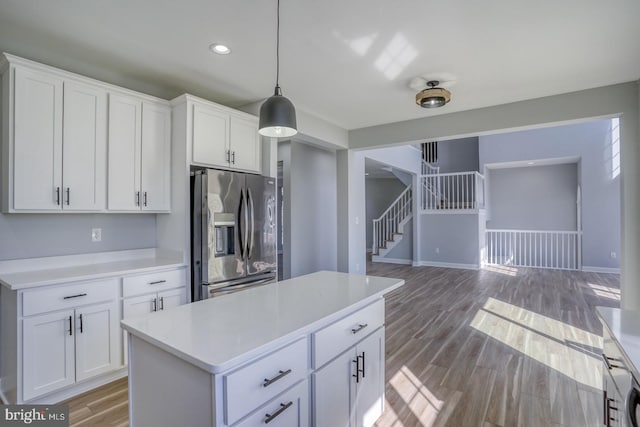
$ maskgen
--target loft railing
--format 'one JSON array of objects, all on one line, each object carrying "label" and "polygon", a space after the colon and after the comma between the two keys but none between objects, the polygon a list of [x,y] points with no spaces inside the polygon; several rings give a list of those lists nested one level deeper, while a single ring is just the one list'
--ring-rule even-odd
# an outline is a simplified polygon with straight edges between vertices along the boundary
[{"label": "loft railing", "polygon": [[380,248],[385,248],[387,243],[393,240],[394,235],[399,233],[400,223],[412,214],[412,187],[408,186],[385,211],[379,218],[373,220],[373,244],[372,250],[374,254],[378,254]]},{"label": "loft railing", "polygon": [[422,174],[420,178],[421,182],[421,210],[426,211],[457,210],[464,210],[483,209],[485,206],[485,177],[476,171],[470,172],[448,173],[443,174],[437,173]]},{"label": "loft railing", "polygon": [[484,262],[491,265],[504,265],[520,267],[528,267],[573,270],[581,270],[581,234],[577,231],[550,231],[506,229],[487,229],[486,234]]}]

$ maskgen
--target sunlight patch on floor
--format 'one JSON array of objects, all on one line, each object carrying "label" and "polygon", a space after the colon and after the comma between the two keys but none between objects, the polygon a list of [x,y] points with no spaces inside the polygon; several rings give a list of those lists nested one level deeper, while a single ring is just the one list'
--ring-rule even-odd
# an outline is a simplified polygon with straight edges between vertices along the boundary
[{"label": "sunlight patch on floor", "polygon": [[[602,386],[601,373],[601,360],[598,354],[591,353],[590,348],[602,348],[602,338],[589,332],[522,308],[490,297],[481,310],[477,312],[471,323],[472,327],[507,345],[529,357],[583,384],[600,390]],[[588,346],[588,349],[580,348],[580,345]]]},{"label": "sunlight patch on floor", "polygon": [[514,277],[517,276],[518,270],[517,268],[503,265],[491,265],[487,264],[482,267],[483,270],[485,270]]},{"label": "sunlight patch on floor", "polygon": [[588,283],[588,286],[591,288],[595,295],[602,297],[608,298],[616,301],[620,301],[620,289],[605,286],[591,283]]},{"label": "sunlight patch on floor", "polygon": [[436,397],[413,373],[408,367],[404,366],[389,380],[391,385],[419,421],[423,427],[430,427],[434,425],[439,414],[443,407],[444,402]]}]

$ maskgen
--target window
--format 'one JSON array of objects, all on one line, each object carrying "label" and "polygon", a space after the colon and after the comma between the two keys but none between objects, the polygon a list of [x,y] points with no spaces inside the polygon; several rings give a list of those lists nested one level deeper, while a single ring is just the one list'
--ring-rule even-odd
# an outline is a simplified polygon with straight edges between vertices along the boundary
[{"label": "window", "polygon": [[612,118],[611,121],[611,178],[614,179],[618,177],[620,173],[620,118]]},{"label": "window", "polygon": [[436,163],[438,160],[438,141],[431,141],[429,142],[422,143],[422,157],[425,162],[430,163]]}]

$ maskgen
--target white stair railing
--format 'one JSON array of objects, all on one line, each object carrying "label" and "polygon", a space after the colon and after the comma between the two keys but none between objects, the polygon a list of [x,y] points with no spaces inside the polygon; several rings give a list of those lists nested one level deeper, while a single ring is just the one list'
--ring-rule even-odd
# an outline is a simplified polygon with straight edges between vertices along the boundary
[{"label": "white stair railing", "polygon": [[436,166],[434,166],[424,160],[422,160],[422,175],[439,174],[440,167]]},{"label": "white stair railing", "polygon": [[519,267],[528,267],[573,270],[581,270],[579,231],[552,231],[505,229],[486,229],[486,246],[484,263],[491,265],[505,265]]},{"label": "white stair railing", "polygon": [[399,234],[400,223],[412,214],[412,187],[408,186],[385,211],[379,218],[373,220],[373,239],[372,252],[379,255],[379,250],[386,247],[387,242],[392,241],[395,234]]},{"label": "white stair railing", "polygon": [[485,181],[484,176],[475,171],[470,172],[449,173],[441,174],[427,174],[421,175],[421,181],[422,185],[421,192],[421,208],[425,211],[448,210],[458,210],[481,209],[485,208]]}]

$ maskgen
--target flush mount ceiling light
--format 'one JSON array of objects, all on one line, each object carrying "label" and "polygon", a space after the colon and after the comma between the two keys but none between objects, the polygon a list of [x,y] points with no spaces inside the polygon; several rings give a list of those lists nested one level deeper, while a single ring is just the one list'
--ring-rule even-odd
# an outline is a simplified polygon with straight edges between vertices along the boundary
[{"label": "flush mount ceiling light", "polygon": [[279,46],[280,24],[280,0],[277,0],[277,32],[276,55],[276,81],[274,95],[268,98],[262,105],[260,109],[259,122],[259,133],[264,136],[280,138],[281,137],[291,137],[297,133],[297,128],[295,107],[290,100],[283,96],[279,83]]},{"label": "flush mount ceiling light", "polygon": [[226,55],[230,53],[231,53],[231,49],[227,46],[223,44],[219,43],[214,43],[209,46],[209,49],[214,53],[222,55]]},{"label": "flush mount ceiling light", "polygon": [[428,88],[421,91],[416,94],[416,104],[424,108],[438,108],[443,106],[451,100],[451,93],[445,89],[437,87],[439,85],[439,81],[435,80],[427,81]]}]

